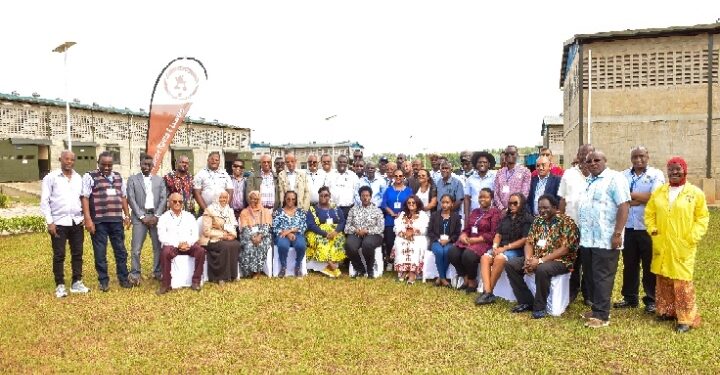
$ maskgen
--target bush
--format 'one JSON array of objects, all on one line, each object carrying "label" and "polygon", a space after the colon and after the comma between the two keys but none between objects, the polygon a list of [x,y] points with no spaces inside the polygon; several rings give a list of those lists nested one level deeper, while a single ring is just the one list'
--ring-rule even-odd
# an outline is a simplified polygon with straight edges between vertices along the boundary
[{"label": "bush", "polygon": [[0,208],[8,208],[10,203],[10,199],[7,195],[0,193]]},{"label": "bush", "polygon": [[47,226],[43,217],[39,216],[21,216],[23,217],[0,218],[0,233],[15,233],[38,232],[42,232],[46,230]]}]

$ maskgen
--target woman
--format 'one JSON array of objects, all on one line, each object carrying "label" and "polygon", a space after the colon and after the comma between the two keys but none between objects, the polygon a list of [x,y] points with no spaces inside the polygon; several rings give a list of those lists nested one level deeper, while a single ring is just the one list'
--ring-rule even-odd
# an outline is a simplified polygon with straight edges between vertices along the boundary
[{"label": "woman", "polygon": [[237,231],[237,222],[233,210],[229,205],[229,195],[226,191],[222,191],[214,202],[204,211],[202,221],[203,229],[198,243],[207,249],[208,280],[222,285],[226,281],[234,281],[238,276],[238,256],[240,249],[240,243],[236,241]]},{"label": "woman", "polygon": [[462,228],[460,215],[452,209],[454,202],[454,196],[446,194],[441,197],[440,204],[442,210],[433,212],[430,218],[430,223],[428,229],[428,241],[430,245],[430,249],[433,253],[435,257],[435,263],[438,271],[439,277],[435,279],[435,286],[451,286],[447,279],[447,270],[449,266],[449,262],[448,253],[454,242],[458,240]]},{"label": "woman", "polygon": [[458,289],[464,289],[468,294],[477,291],[477,269],[480,261],[480,257],[491,248],[500,218],[500,212],[496,207],[491,207],[494,196],[492,190],[488,188],[482,188],[479,194],[479,201],[480,207],[473,210],[470,214],[465,223],[465,227],[460,236],[449,252],[449,259],[451,264],[456,268],[458,275],[464,278],[463,285]]},{"label": "woman", "polygon": [[261,197],[259,191],[251,191],[248,195],[248,206],[242,210],[239,217],[240,229],[240,242],[243,249],[240,254],[240,267],[243,275],[250,277],[257,278],[263,270],[266,259],[268,249],[272,247],[272,237],[271,233],[272,217],[272,212],[261,205]]},{"label": "woman", "polygon": [[653,242],[653,255],[651,271],[657,275],[656,292],[656,312],[658,320],[677,320],[676,332],[684,333],[699,326],[701,318],[697,310],[693,277],[697,244],[708,230],[709,214],[703,191],[686,180],[688,166],[681,157],[672,157],[667,164],[668,182],[652,193],[645,210],[645,224]]},{"label": "woman", "polygon": [[326,275],[334,278],[340,276],[341,272],[338,268],[337,263],[343,261],[346,257],[344,248],[345,240],[344,230],[345,226],[345,219],[341,210],[331,206],[330,201],[331,196],[329,187],[323,186],[318,190],[319,200],[318,204],[311,206],[306,220],[307,228],[307,258],[322,262],[327,262],[327,267],[320,272]]},{"label": "woman", "polygon": [[494,303],[497,297],[492,293],[504,269],[505,263],[511,258],[524,256],[524,248],[527,236],[532,225],[534,218],[527,210],[525,196],[520,193],[514,193],[509,196],[508,207],[498,226],[498,229],[493,241],[492,248],[481,257],[481,275],[483,283],[483,293],[475,300],[478,305]]},{"label": "woman", "polygon": [[427,242],[426,233],[429,220],[428,216],[422,209],[422,203],[417,196],[411,195],[405,202],[403,209],[395,220],[394,231],[396,235],[394,247],[395,261],[394,270],[399,273],[399,281],[407,280],[408,285],[414,284],[418,273],[422,272],[424,253],[428,246]]},{"label": "woman", "polygon": [[429,215],[436,210],[437,204],[437,188],[430,177],[429,172],[425,169],[420,169],[417,174],[418,186],[413,189],[413,194],[419,197],[423,204],[423,210]]},{"label": "woman", "polygon": [[393,230],[397,216],[402,210],[403,205],[408,198],[412,194],[412,190],[404,185],[404,173],[400,170],[395,170],[392,175],[393,177],[393,184],[384,192],[383,199],[382,208],[385,217],[384,228],[384,252],[386,264],[391,265],[391,255],[395,240],[395,233]]},{"label": "woman", "polygon": [[[356,276],[366,274],[368,278],[374,278],[373,267],[375,256],[375,249],[382,244],[382,234],[384,226],[384,218],[381,210],[372,203],[372,189],[368,186],[363,186],[358,191],[361,202],[360,206],[353,206],[349,212],[345,228],[345,232],[347,235],[345,246],[346,253],[350,260],[356,272]],[[366,262],[367,266],[363,265],[360,255],[360,250]]]},{"label": "woman", "polygon": [[306,214],[302,209],[297,207],[297,194],[293,191],[288,191],[284,194],[283,201],[283,206],[275,211],[272,225],[275,238],[275,242],[278,248],[279,259],[281,266],[278,277],[282,278],[286,275],[287,261],[290,246],[294,248],[296,252],[296,261],[294,266],[295,276],[299,277],[302,276],[301,267],[303,258],[305,257],[306,245],[304,234],[307,228],[306,219]]}]

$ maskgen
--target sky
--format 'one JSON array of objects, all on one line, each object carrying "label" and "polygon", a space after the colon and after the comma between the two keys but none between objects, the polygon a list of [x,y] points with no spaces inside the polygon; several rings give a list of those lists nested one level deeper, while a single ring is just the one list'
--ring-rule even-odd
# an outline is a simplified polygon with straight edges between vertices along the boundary
[{"label": "sky", "polygon": [[3,5],[3,35],[0,57],[0,93],[15,91],[27,96],[35,92],[46,98],[65,97],[63,57],[51,50],[66,41],[78,42],[68,52],[69,96],[88,104],[149,110],[152,87],[162,68],[173,58],[187,56],[201,60],[208,72],[208,81],[200,88],[188,115],[253,129],[252,142],[288,143],[356,141],[366,147],[366,155],[383,152],[447,152],[539,144],[543,116],[562,113],[562,99],[559,82],[563,43],[577,34],[655,27],[683,26],[712,23],[720,17],[718,1],[583,1],[519,2],[367,0],[222,1],[118,1],[109,6],[103,1],[43,1],[12,1]]}]

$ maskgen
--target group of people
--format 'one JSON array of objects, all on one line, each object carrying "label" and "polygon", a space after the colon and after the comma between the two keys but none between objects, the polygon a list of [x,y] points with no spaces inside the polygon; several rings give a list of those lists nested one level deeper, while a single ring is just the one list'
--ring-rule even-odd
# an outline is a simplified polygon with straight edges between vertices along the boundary
[{"label": "group of people", "polygon": [[[502,167],[495,172],[495,158],[487,152],[462,152],[460,170],[453,171],[451,163],[437,154],[430,157],[431,170],[399,153],[394,163],[383,156],[377,164],[363,160],[362,151],[356,151],[351,160],[343,154],[333,161],[330,155],[309,155],[306,170],[298,170],[296,156],[288,153],[273,172],[270,155],[261,155],[259,172],[247,175],[243,160],[233,160],[231,175],[220,167],[220,153],[211,152],[206,167],[194,176],[188,171],[189,161],[184,155],[176,160],[176,168],[164,177],[150,175],[154,161],[147,155],[140,162],[141,172],[124,180],[113,168],[112,154],[103,151],[98,158],[98,169],[79,176],[73,169],[75,154],[65,150],[60,157],[61,168],[44,177],[41,204],[51,238],[57,298],[66,296],[63,268],[66,241],[70,243],[73,275],[70,292],[86,293],[90,290],[82,283],[83,225],[91,236],[101,291],[110,289],[106,257],[108,238],[112,244],[120,287],[129,288],[141,284],[140,252],[149,233],[153,250],[152,277],[160,281],[159,295],[171,291],[170,263],[180,253],[196,258],[191,288],[198,291],[206,258],[208,280],[221,284],[241,277],[259,277],[274,244],[277,248],[281,278],[291,271],[300,277],[304,258],[326,264],[321,273],[336,279],[347,258],[355,271],[354,277],[375,277],[375,249],[382,248],[383,258],[402,283],[413,284],[426,269],[425,260],[433,258],[438,275],[433,284],[450,287],[449,272],[451,265],[461,280],[459,289],[469,293],[478,292],[477,305],[495,303],[494,289],[504,271],[518,301],[512,312],[532,311],[532,318],[544,318],[552,277],[572,272],[569,292],[572,301],[581,293],[590,310],[583,315],[587,327],[597,328],[609,325],[612,292],[620,251],[624,260],[622,300],[614,304],[615,309],[639,306],[639,273],[642,265],[645,310],[663,320],[676,320],[678,332],[686,332],[700,323],[692,282],[696,245],[707,229],[709,215],[702,191],[686,181],[687,165],[680,157],[667,161],[668,184],[661,170],[648,166],[649,152],[639,145],[630,152],[632,167],[620,173],[607,168],[605,154],[589,145],[580,146],[573,168],[565,170],[552,163],[552,152],[544,147],[533,171],[517,163],[517,148],[509,145],[502,154]],[[128,272],[123,226],[132,226],[131,268]],[[536,291],[532,294],[523,279],[525,274],[535,275]],[[291,247],[296,252],[295,263],[287,265]]]}]

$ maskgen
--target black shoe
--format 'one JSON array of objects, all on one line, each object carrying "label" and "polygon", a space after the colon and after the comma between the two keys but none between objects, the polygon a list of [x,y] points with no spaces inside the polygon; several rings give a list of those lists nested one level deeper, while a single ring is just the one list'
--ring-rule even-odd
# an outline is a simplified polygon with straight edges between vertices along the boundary
[{"label": "black shoe", "polygon": [[548,313],[544,310],[539,310],[537,311],[533,311],[532,314],[532,318],[535,319],[541,319],[547,317]]},{"label": "black shoe", "polygon": [[690,331],[691,329],[691,327],[689,325],[685,324],[678,324],[676,328],[676,332],[681,333],[686,333]]},{"label": "black shoe", "polygon": [[593,305],[592,301],[588,299],[584,299],[583,303],[584,303],[585,306],[592,307]]},{"label": "black shoe", "polygon": [[657,315],[656,318],[657,321],[672,321],[676,320],[676,317],[674,317],[666,315]]},{"label": "black shoe", "polygon": [[133,288],[134,285],[129,281],[127,280],[123,281],[121,281],[120,284],[121,287],[124,288],[128,289]]},{"label": "black shoe", "polygon": [[284,278],[286,273],[286,267],[282,267],[279,272],[278,274],[278,278]]},{"label": "black shoe", "polygon": [[458,290],[464,290],[468,289],[467,283],[466,285],[465,283],[459,287]]},{"label": "black shoe", "polygon": [[465,289],[465,293],[469,294],[477,292],[477,287],[469,287]]},{"label": "black shoe", "polygon": [[519,304],[514,307],[511,310],[512,313],[522,313],[520,312],[530,311],[532,308],[533,307],[527,304]]},{"label": "black shoe", "polygon": [[644,309],[645,312],[649,314],[655,314],[656,310],[656,308],[655,304],[647,304]]},{"label": "black shoe", "polygon": [[637,308],[639,304],[635,303],[636,304],[631,303],[626,300],[622,300],[613,304],[613,308],[619,309],[628,308]]},{"label": "black shoe", "polygon": [[487,293],[483,292],[476,298],[475,303],[477,305],[483,305],[488,303],[487,300],[487,299],[489,295]]},{"label": "black shoe", "polygon": [[107,283],[101,283],[99,289],[103,292],[108,292],[109,290],[109,284]]}]

